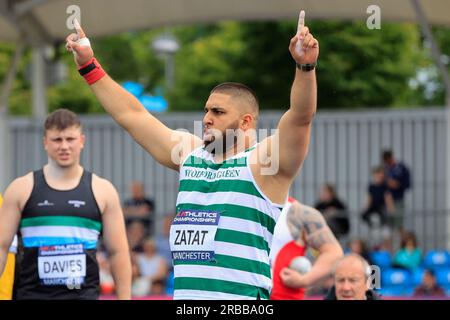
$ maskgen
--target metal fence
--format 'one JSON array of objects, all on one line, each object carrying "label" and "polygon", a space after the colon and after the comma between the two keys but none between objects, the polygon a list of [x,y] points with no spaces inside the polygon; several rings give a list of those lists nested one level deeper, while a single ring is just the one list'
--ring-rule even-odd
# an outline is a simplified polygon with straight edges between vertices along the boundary
[{"label": "metal fence", "polygon": [[[358,215],[364,203],[372,167],[380,164],[381,149],[388,148],[393,150],[396,157],[404,162],[411,170],[413,187],[406,195],[406,228],[414,231],[425,248],[448,247],[448,215],[445,211],[446,203],[445,193],[446,161],[446,114],[444,109],[428,108],[426,109],[358,111],[354,112],[319,112],[314,122],[309,152],[300,174],[292,185],[291,194],[304,203],[312,205],[317,201],[320,187],[327,182],[335,184],[340,198],[347,202],[351,215],[352,237],[363,235],[367,231],[362,226]],[[129,196],[129,183],[134,180],[143,181],[148,194],[155,198],[158,217],[174,211],[178,185],[178,174],[158,164],[117,125],[107,116],[82,117],[87,140],[81,161],[86,168],[113,182],[123,199]],[[23,118],[12,118],[9,122],[11,133],[13,176],[17,177],[46,163],[46,155],[42,147],[42,124]],[[202,113],[174,113],[157,116],[166,124],[173,129],[183,128],[193,132],[194,120],[202,120]],[[281,113],[267,112],[261,115],[260,128],[275,129]]]}]

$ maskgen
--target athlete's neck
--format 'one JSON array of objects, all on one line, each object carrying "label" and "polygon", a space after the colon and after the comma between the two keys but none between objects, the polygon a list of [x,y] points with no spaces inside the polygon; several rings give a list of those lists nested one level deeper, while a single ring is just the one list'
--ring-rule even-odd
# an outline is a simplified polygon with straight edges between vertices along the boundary
[{"label": "athlete's neck", "polygon": [[57,164],[52,160],[50,159],[47,165],[43,166],[44,174],[48,184],[56,189],[71,189],[75,187],[78,183],[80,179],[83,172],[83,168],[78,164],[72,166],[66,167],[62,167]]}]

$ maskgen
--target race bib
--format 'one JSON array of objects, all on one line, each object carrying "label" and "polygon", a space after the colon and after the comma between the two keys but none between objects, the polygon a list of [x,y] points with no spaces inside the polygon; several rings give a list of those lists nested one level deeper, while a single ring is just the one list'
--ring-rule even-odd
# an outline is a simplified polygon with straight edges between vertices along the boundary
[{"label": "race bib", "polygon": [[45,246],[39,248],[38,263],[39,278],[42,285],[48,286],[59,285],[63,285],[68,286],[69,289],[74,288],[79,288],[84,282],[86,274],[86,255],[81,244],[74,244],[70,245],[65,245]]},{"label": "race bib", "polygon": [[214,241],[221,213],[212,211],[190,210],[183,210],[178,212],[172,224],[170,231],[170,242],[173,261],[210,261],[214,260],[215,252],[215,248]]}]

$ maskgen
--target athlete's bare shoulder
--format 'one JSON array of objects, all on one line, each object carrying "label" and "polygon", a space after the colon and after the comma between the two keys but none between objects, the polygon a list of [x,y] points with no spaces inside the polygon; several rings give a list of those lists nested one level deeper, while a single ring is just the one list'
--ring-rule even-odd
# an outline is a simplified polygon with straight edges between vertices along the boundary
[{"label": "athlete's bare shoulder", "polygon": [[112,183],[108,180],[100,177],[95,174],[92,174],[92,189],[96,200],[98,204],[101,211],[103,212],[106,206],[110,203],[114,201],[118,201],[118,193],[116,189]]},{"label": "athlete's bare shoulder", "polygon": [[302,204],[297,201],[291,202],[287,214],[287,218],[288,224],[293,226],[299,229],[305,228],[307,232],[312,231],[311,229],[314,223],[319,223],[323,222],[323,218],[319,211],[311,207]]},{"label": "athlete's bare shoulder", "polygon": [[98,188],[106,188],[110,189],[111,188],[115,189],[115,188],[112,183],[108,180],[97,175],[93,173],[92,176],[92,183],[93,187]]},{"label": "athlete's bare shoulder", "polygon": [[107,199],[113,195],[117,195],[117,191],[114,185],[109,180],[100,177],[95,174],[93,174],[92,179],[92,188],[94,192],[94,194],[100,194]]},{"label": "athlete's bare shoulder", "polygon": [[22,209],[27,201],[31,195],[33,188],[34,181],[33,172],[31,172],[23,176],[17,178],[11,182],[6,191],[4,196],[10,198],[14,201],[19,205],[20,209]]},{"label": "athlete's bare shoulder", "polygon": [[[308,245],[316,249],[320,248],[323,245],[329,243],[337,243],[337,241],[327,224],[321,213],[316,208],[301,204],[295,200],[291,205],[288,211],[287,216],[288,225],[290,226],[292,234],[300,236],[301,230],[305,230],[305,237]],[[292,232],[294,228],[296,230],[293,232]]]},{"label": "athlete's bare shoulder", "polygon": [[18,186],[27,187],[25,186],[32,187],[34,182],[34,177],[33,172],[30,172],[25,175],[17,178],[10,184],[15,184]]}]

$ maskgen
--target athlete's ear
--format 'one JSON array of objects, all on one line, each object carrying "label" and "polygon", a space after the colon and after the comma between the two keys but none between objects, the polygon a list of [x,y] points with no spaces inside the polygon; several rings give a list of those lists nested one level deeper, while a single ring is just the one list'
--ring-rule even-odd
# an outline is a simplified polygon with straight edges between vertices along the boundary
[{"label": "athlete's ear", "polygon": [[254,120],[253,115],[249,113],[245,114],[241,117],[241,128],[245,131],[251,128]]},{"label": "athlete's ear", "polygon": [[47,151],[47,137],[45,133],[42,139],[44,149]]}]

